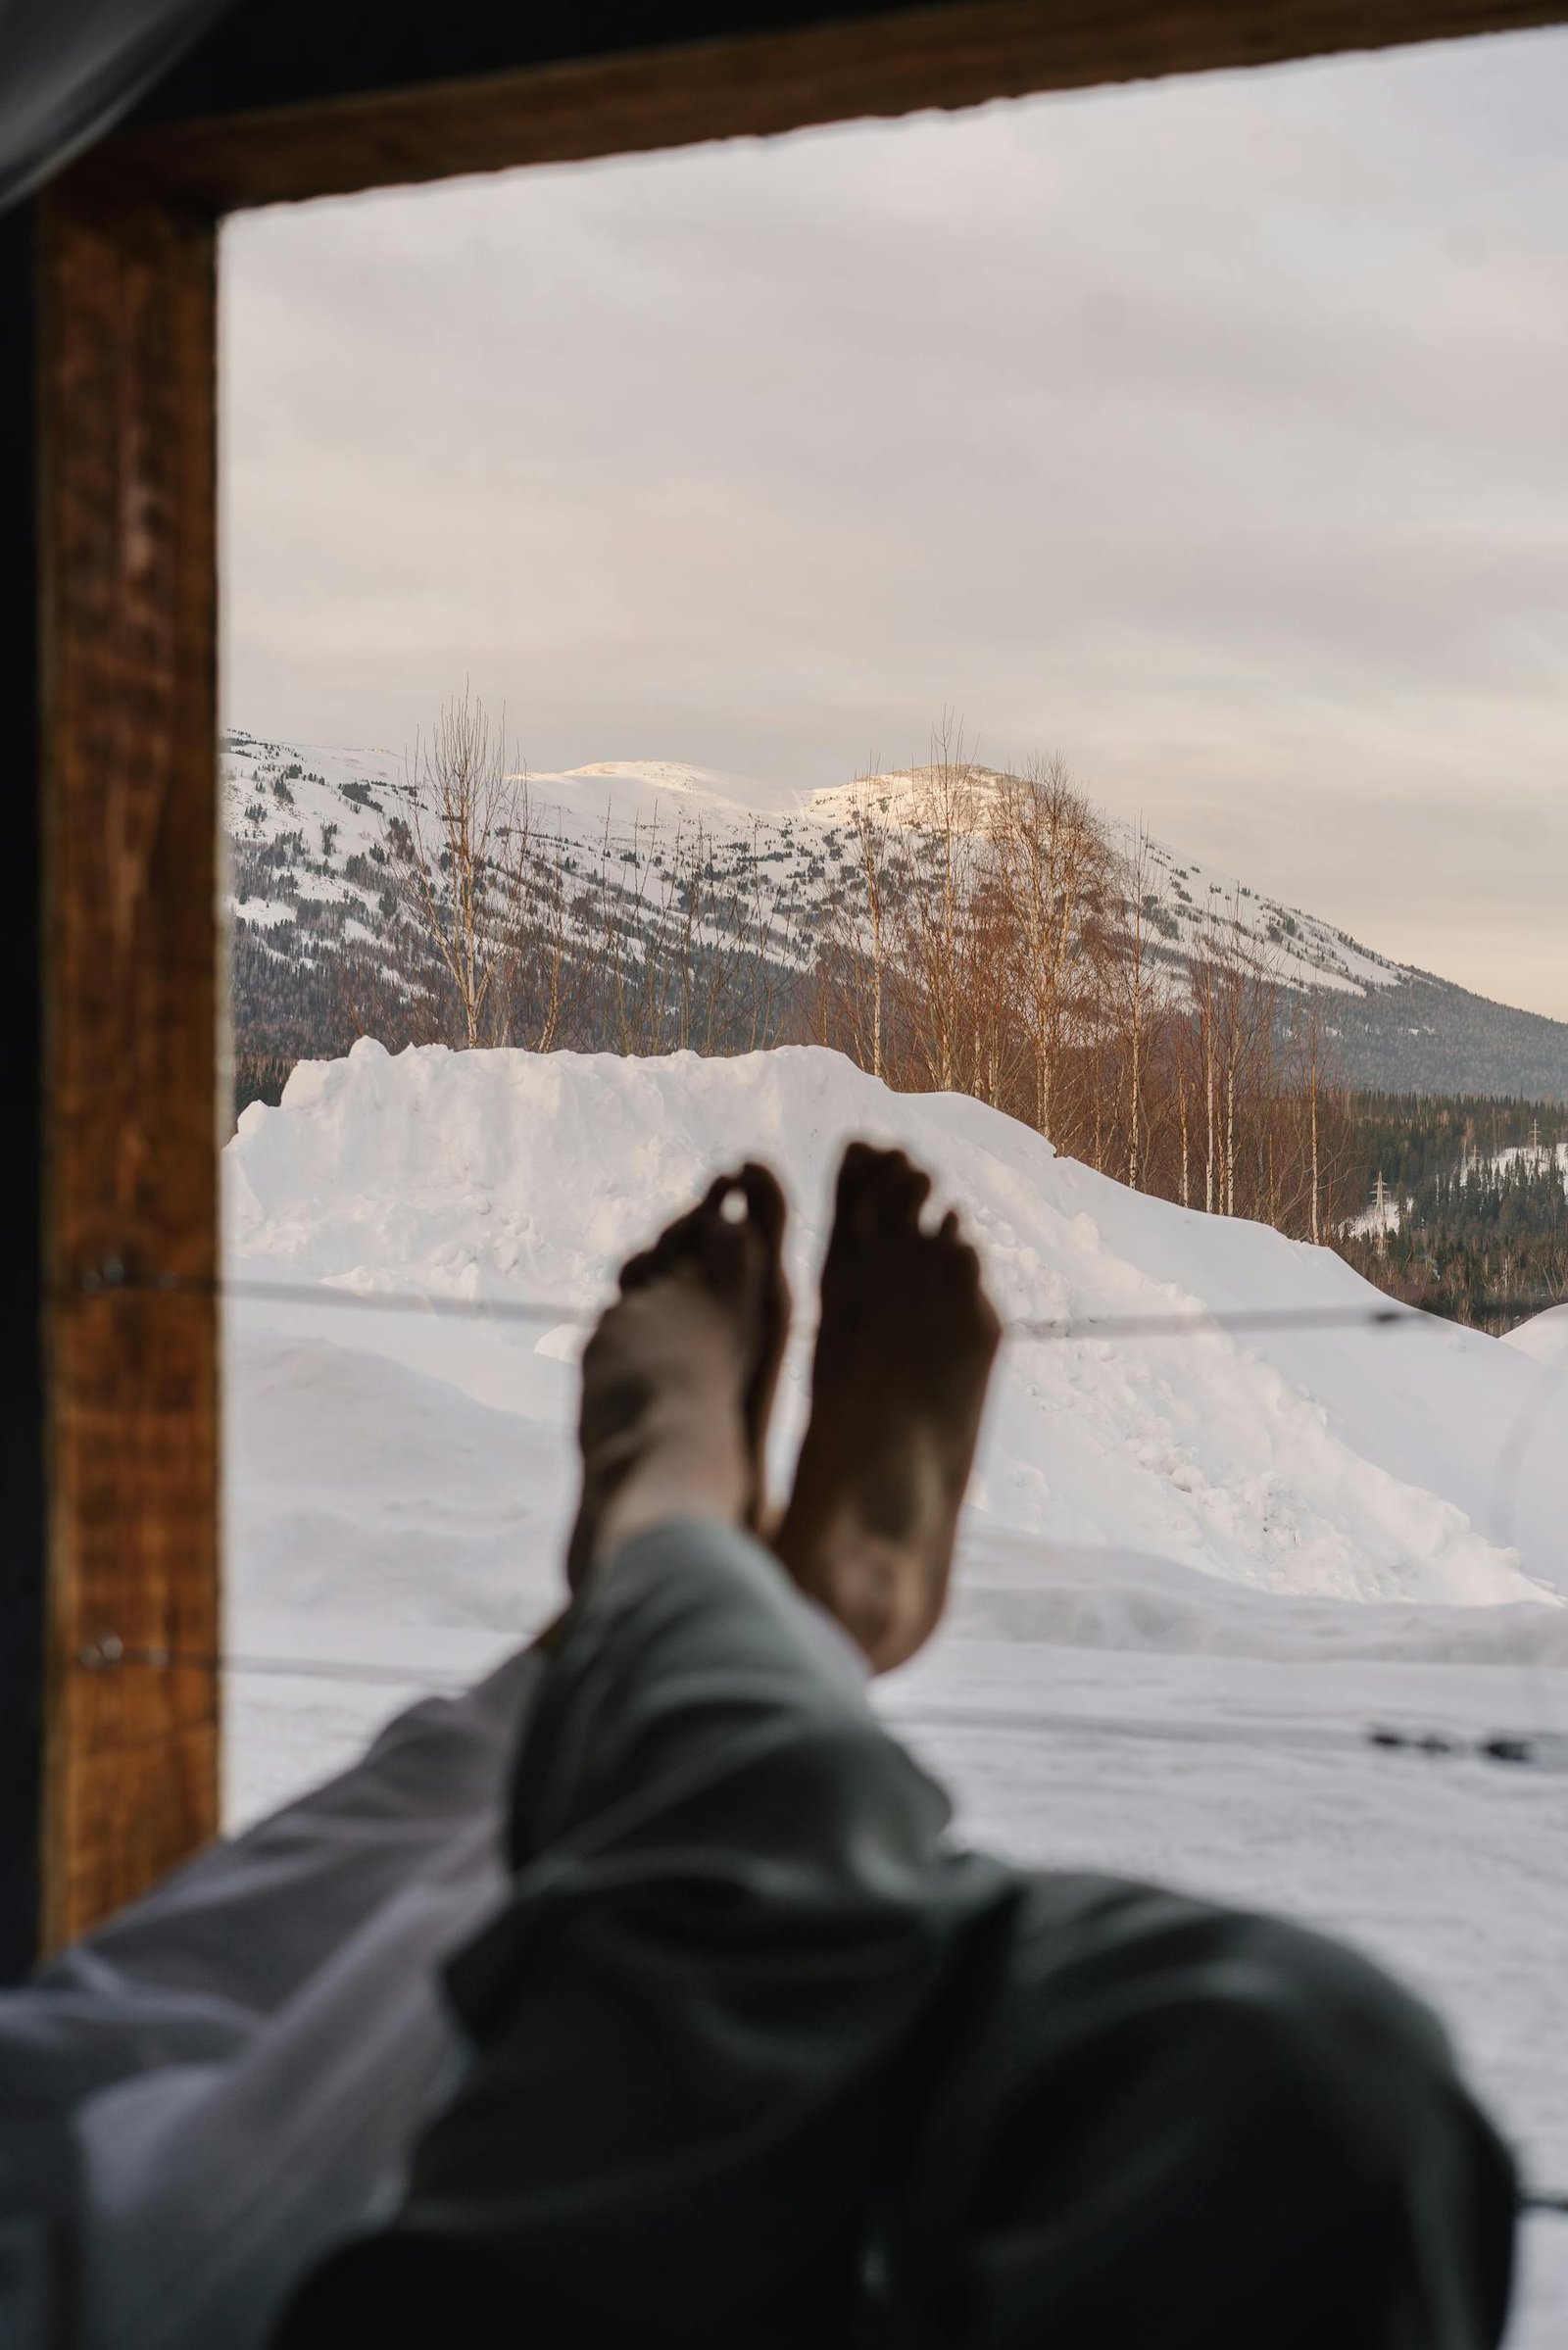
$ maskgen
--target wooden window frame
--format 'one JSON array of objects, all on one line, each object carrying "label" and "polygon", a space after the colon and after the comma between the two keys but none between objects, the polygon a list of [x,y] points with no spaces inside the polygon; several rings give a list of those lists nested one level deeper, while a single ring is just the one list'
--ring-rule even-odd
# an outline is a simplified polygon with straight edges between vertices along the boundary
[{"label": "wooden window frame", "polygon": [[[972,0],[359,94],[127,133],[102,144],[56,181],[37,206],[38,576],[42,809],[43,1435],[47,1535],[44,1613],[41,1916],[46,1948],[88,1930],[217,1832],[220,1782],[220,1519],[218,1108],[220,1078],[216,285],[217,225],[238,208],[546,162],[577,160],[1056,89],[1548,24],[1568,14],[1563,0]],[[196,1662],[102,1661],[113,1640],[137,1656],[165,1650]]]}]

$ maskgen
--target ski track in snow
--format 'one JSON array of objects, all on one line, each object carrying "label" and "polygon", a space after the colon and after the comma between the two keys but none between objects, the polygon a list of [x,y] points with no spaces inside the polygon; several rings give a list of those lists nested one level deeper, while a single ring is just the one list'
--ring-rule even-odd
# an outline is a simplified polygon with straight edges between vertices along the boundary
[{"label": "ski track in snow", "polygon": [[[1366,1726],[1568,1729],[1568,1575],[1558,1535],[1568,1519],[1568,1346],[1554,1330],[1515,1344],[1426,1326],[1008,1346],[992,1401],[949,1627],[882,1694],[888,1713],[956,1788],[962,1830],[1034,1864],[1116,1869],[1296,1914],[1356,1940],[1437,2000],[1541,2183],[1568,2186],[1568,2069],[1557,2008],[1568,1917],[1560,1776],[1367,1749]],[[792,1272],[800,1299],[822,1243],[833,1161],[848,1132],[906,1141],[966,1211],[1004,1310],[1018,1317],[1346,1303],[1373,1294],[1333,1254],[1126,1193],[972,1101],[893,1096],[832,1054],[803,1050],[729,1061],[406,1053],[362,1044],[346,1061],[301,1067],[279,1110],[249,1109],[224,1158],[228,1265],[237,1276],[479,1300],[545,1297],[580,1312],[604,1297],[615,1263],[718,1167],[753,1151],[778,1163],[795,1202]],[[579,1332],[246,1299],[228,1309],[229,1644],[236,1656],[381,1665],[405,1686],[237,1674],[229,1686],[230,1816],[249,1818],[334,1765],[417,1689],[476,1674],[554,1611],[570,1475]],[[1568,2337],[1568,2222],[1531,2223],[1514,2350],[1544,2350]],[[800,1434],[807,1361],[796,1346],[780,1393],[780,1464]]]}]

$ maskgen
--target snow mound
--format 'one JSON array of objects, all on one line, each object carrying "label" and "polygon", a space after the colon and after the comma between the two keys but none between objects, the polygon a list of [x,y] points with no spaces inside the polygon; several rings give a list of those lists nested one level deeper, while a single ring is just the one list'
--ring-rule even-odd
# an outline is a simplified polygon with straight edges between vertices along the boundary
[{"label": "snow mound", "polygon": [[[896,1096],[837,1055],[807,1048],[724,1060],[412,1050],[395,1057],[365,1041],[344,1060],[297,1068],[278,1109],[251,1106],[225,1155],[230,1269],[252,1283],[308,1281],[365,1295],[555,1301],[559,1329],[270,1304],[245,1308],[242,1329],[344,1346],[453,1389],[507,1419],[529,1461],[541,1542],[553,1542],[567,1497],[576,1319],[606,1297],[616,1264],[721,1166],[753,1153],[775,1163],[794,1201],[791,1277],[805,1299],[824,1242],[833,1169],[848,1135],[901,1141],[935,1170],[942,1196],[960,1204],[1009,1320],[1350,1305],[1375,1297],[1340,1259],[1258,1227],[1183,1212],[1059,1158],[1031,1131],[967,1098]],[[1268,1593],[1461,1607],[1546,1598],[1564,1579],[1557,1531],[1568,1519],[1568,1445],[1543,1441],[1510,1466],[1509,1439],[1539,1409],[1540,1368],[1494,1341],[1411,1316],[1398,1327],[1008,1344],[994,1395],[964,1539],[971,1555],[1001,1543],[1126,1553]],[[786,1452],[804,1418],[808,1362],[803,1344],[788,1365],[779,1439]],[[267,1374],[287,1380],[287,1353]]]},{"label": "snow mound", "polygon": [[1520,1325],[1506,1335],[1503,1343],[1534,1361],[1568,1372],[1568,1302],[1550,1308]]}]

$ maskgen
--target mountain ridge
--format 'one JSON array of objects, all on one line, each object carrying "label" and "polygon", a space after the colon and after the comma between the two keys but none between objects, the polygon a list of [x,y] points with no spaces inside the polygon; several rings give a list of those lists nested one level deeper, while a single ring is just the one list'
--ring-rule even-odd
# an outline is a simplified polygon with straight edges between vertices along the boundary
[{"label": "mountain ridge", "polygon": [[[229,873],[226,905],[234,925],[234,1012],[240,1047],[284,1053],[337,1050],[345,1018],[352,1024],[354,985],[386,968],[397,908],[381,836],[411,791],[398,754],[255,736],[236,727],[223,735],[221,790]],[[1214,914],[1238,925],[1284,988],[1319,1000],[1348,1083],[1361,1090],[1568,1100],[1568,1024],[1480,996],[1437,975],[1383,955],[1333,924],[1151,839],[1148,852],[1158,878],[1156,918],[1169,959],[1194,953]],[[907,768],[808,791],[669,759],[610,759],[525,777],[539,818],[569,861],[608,843],[655,843],[698,824],[731,863],[765,876],[774,903],[810,920],[835,867],[846,870],[852,793],[873,792],[895,821],[929,770]],[[282,1011],[291,972],[299,1006],[291,1018]],[[997,770],[973,769],[981,785],[1001,781]]]}]

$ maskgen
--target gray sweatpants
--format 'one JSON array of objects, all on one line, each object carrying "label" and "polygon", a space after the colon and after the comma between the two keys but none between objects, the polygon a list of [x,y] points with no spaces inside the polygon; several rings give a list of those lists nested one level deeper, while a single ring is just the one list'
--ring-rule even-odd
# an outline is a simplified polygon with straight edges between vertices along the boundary
[{"label": "gray sweatpants", "polygon": [[507,1884],[501,1849],[505,1778],[542,1660],[522,1651],[465,1696],[421,1702],[390,1725],[354,1768],[233,1840],[214,1847],[17,1990],[0,1992],[0,2340],[11,2350],[259,2350],[302,2275],[322,2251],[395,2202],[411,2138],[462,2069],[462,2043],[440,1993],[438,1965],[499,1901]]},{"label": "gray sweatpants", "polygon": [[877,1721],[844,1645],[746,1538],[691,1523],[630,1542],[588,1583],[553,1645],[528,1713],[510,1794],[507,1896],[446,1973],[472,2061],[416,2146],[399,2212],[318,2269],[281,2328],[283,2350],[339,2350],[342,2343],[568,2344],[575,2350],[821,2350],[861,2342],[1058,2350],[1479,2350],[1500,2336],[1509,2286],[1515,2183],[1507,2155],[1463,2086],[1436,2020],[1362,1959],[1305,1931],[1103,1877],[1028,1876],[950,1845],[945,1797]]}]

